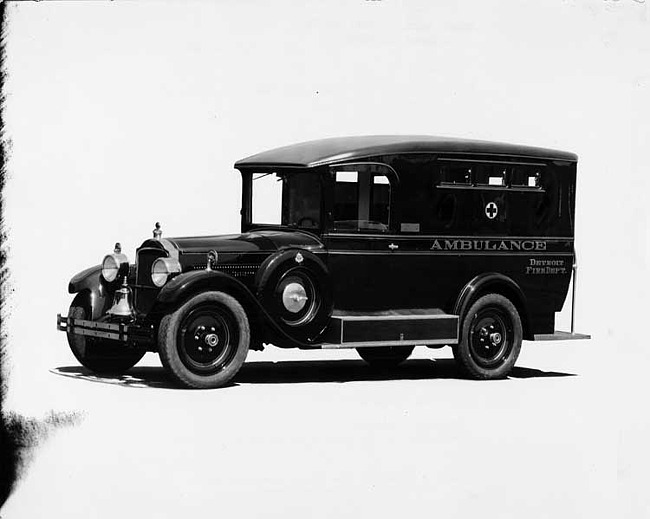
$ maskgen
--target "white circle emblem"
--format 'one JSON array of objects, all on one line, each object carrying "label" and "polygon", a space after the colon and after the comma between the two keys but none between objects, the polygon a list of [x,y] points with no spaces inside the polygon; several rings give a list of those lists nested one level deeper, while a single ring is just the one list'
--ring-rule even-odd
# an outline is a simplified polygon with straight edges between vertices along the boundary
[{"label": "white circle emblem", "polygon": [[498,212],[498,207],[496,203],[494,202],[489,202],[486,206],[485,208],[485,212],[486,216],[490,219],[494,219],[497,216]]}]

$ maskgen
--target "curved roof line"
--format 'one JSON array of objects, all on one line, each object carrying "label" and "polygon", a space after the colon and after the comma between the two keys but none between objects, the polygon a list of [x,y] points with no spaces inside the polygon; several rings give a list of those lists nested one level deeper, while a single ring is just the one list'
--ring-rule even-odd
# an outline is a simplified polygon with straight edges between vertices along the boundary
[{"label": "curved roof line", "polygon": [[262,152],[240,160],[235,163],[235,168],[261,167],[311,167],[387,154],[426,153],[460,153],[567,161],[577,162],[577,155],[569,152],[529,146],[477,140],[432,136],[390,135],[362,136],[328,138],[298,143]]}]

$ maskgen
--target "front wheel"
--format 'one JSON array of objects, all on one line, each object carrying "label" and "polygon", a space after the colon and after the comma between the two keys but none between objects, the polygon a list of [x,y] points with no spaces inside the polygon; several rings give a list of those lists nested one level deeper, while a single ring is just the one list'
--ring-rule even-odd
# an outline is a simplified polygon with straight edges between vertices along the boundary
[{"label": "front wheel", "polygon": [[409,357],[413,350],[413,346],[390,346],[386,347],[365,347],[357,348],[357,351],[361,358],[365,361],[372,367],[380,369],[385,369],[395,367],[404,361]]},{"label": "front wheel", "polygon": [[520,352],[523,334],[521,320],[516,308],[510,300],[499,294],[487,294],[479,299],[472,305],[462,321],[461,338],[460,343],[453,348],[454,357],[462,371],[470,377],[478,379],[497,379],[506,377],[514,366]]},{"label": "front wheel", "polygon": [[248,319],[244,310],[238,301],[231,296],[222,292],[207,292],[193,297],[176,310],[162,318],[159,328],[158,337],[159,354],[163,365],[177,382],[185,387],[206,389],[224,386],[233,378],[245,361],[250,343],[250,331]]}]

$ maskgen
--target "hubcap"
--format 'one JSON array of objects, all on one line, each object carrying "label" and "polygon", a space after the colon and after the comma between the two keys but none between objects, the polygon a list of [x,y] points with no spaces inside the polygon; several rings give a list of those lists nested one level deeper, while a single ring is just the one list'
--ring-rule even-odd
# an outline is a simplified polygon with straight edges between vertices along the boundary
[{"label": "hubcap", "polygon": [[279,302],[280,317],[288,326],[300,326],[310,322],[314,318],[320,307],[320,300],[314,284],[308,271],[303,267],[297,267],[288,271],[279,281],[275,290],[275,296]]},{"label": "hubcap", "polygon": [[475,315],[470,328],[470,335],[469,340],[470,352],[474,360],[483,368],[494,368],[504,363],[508,357],[513,345],[513,330],[510,318],[500,307],[489,307],[481,310]]},{"label": "hubcap", "polygon": [[502,339],[501,336],[501,334],[497,332],[495,332],[490,334],[490,340],[492,343],[492,345],[496,346],[500,344]]},{"label": "hubcap", "polygon": [[303,285],[297,282],[291,282],[286,285],[282,293],[282,301],[285,308],[292,313],[298,313],[304,308],[308,300],[306,291]]}]

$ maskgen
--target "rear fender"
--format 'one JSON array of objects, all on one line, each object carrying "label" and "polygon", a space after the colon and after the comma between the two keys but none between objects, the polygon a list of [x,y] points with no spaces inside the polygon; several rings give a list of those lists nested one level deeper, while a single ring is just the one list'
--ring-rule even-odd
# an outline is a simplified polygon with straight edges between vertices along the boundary
[{"label": "rear fender", "polygon": [[459,315],[459,326],[462,326],[462,321],[470,307],[478,298],[488,293],[498,293],[509,299],[516,307],[521,319],[524,334],[524,338],[528,339],[530,334],[528,304],[525,295],[517,283],[506,275],[493,272],[481,274],[475,277],[465,285],[458,298],[454,307],[453,314]]}]

